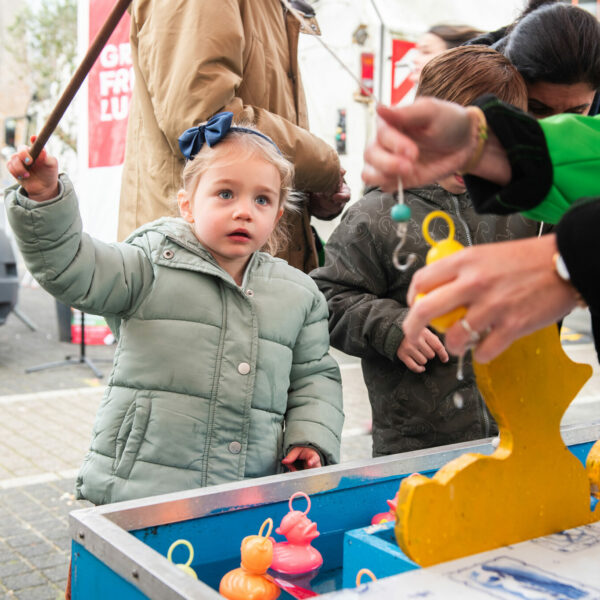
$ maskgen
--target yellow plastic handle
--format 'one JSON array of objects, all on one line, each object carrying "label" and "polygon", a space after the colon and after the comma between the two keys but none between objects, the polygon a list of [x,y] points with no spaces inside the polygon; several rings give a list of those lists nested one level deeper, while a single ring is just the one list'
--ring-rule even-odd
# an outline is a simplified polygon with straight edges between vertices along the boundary
[{"label": "yellow plastic handle", "polygon": [[189,541],[183,539],[179,539],[172,543],[168,551],[167,557],[169,561],[173,562],[172,559],[172,554],[175,548],[179,546],[179,545],[183,545],[187,547],[189,551],[189,555],[187,563],[173,563],[176,564],[182,564],[185,566],[190,566],[193,560],[194,554],[193,547]]},{"label": "yellow plastic handle", "polygon": [[[259,537],[263,537],[268,538],[271,534],[273,527],[273,521],[271,518],[267,518],[262,524],[258,534]],[[269,526],[266,535],[263,536],[263,531],[266,525],[268,525]]]},{"label": "yellow plastic handle", "polygon": [[[435,247],[441,242],[454,239],[455,231],[455,226],[453,220],[445,212],[437,210],[429,213],[425,218],[422,225],[422,231],[425,239],[431,247]],[[432,238],[429,232],[429,226],[432,220],[438,218],[440,218],[446,221],[449,229],[449,236],[443,240],[437,241]]]},{"label": "yellow plastic handle", "polygon": [[[448,256],[464,248],[462,244],[454,239],[455,231],[455,226],[451,217],[444,212],[439,210],[430,212],[423,221],[422,230],[425,240],[429,243],[431,247],[426,256],[426,264],[430,264],[435,261]],[[465,307],[457,307],[457,308],[445,314],[431,320],[430,324],[440,333],[444,333],[456,322],[465,316],[467,311]],[[447,238],[437,241],[432,238],[429,232],[430,223],[436,218],[440,218],[447,222],[449,230],[449,234]],[[426,295],[424,294],[418,294],[415,301],[418,301]]]},{"label": "yellow plastic handle", "polygon": [[363,575],[368,575],[371,579],[372,581],[376,581],[377,579],[375,575],[374,575],[372,571],[366,568],[361,568],[358,572],[356,576],[356,587],[360,586],[361,584],[361,580]]},{"label": "yellow plastic handle", "polygon": [[[188,541],[183,539],[179,539],[172,543],[168,551],[167,557],[169,561],[176,565],[179,568],[189,575],[197,579],[197,575],[194,570],[190,566],[193,560],[194,552],[192,544]],[[188,559],[186,563],[173,563],[172,554],[175,548],[179,546],[179,545],[183,545],[187,547],[189,551],[189,555]]]}]

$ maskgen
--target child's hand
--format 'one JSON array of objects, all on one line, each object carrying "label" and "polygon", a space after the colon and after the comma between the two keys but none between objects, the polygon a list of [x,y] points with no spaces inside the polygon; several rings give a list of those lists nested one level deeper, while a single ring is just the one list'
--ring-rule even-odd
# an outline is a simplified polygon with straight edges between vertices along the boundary
[{"label": "child's hand", "polygon": [[287,466],[290,471],[296,471],[299,469],[294,465],[297,461],[305,463],[303,469],[316,468],[321,467],[321,460],[318,452],[311,447],[296,446],[290,450],[286,457],[282,461],[282,463]]},{"label": "child's hand", "polygon": [[416,343],[410,343],[405,337],[397,351],[398,358],[412,371],[416,373],[421,373],[425,371],[425,364],[437,355],[444,364],[449,360],[448,354],[441,340],[428,328],[424,328],[418,338]]},{"label": "child's hand", "polygon": [[[56,158],[48,155],[44,149],[33,164],[27,146],[20,146],[17,153],[11,156],[7,163],[7,168],[11,175],[19,181],[27,193],[30,199],[40,202],[56,197],[59,192],[58,179],[58,163]],[[35,137],[31,137],[31,142],[35,141]]]},{"label": "child's hand", "polygon": [[339,214],[350,199],[351,195],[351,191],[344,178],[346,170],[341,167],[340,174],[337,188],[332,193],[318,192],[309,192],[309,210],[311,214],[317,218],[325,220],[330,220]]}]

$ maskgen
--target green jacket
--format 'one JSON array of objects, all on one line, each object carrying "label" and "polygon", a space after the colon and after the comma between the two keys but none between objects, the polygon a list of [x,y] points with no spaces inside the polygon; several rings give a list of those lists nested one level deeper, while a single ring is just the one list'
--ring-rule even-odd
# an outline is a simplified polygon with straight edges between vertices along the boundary
[{"label": "green jacket", "polygon": [[281,458],[295,445],[311,445],[320,451],[326,463],[338,462],[343,416],[339,368],[328,353],[327,304],[310,277],[263,252],[252,255],[241,287],[211,258],[182,219],[163,218],[139,229],[123,244],[104,244],[83,233],[75,193],[67,177],[61,176],[61,195],[38,205],[20,193],[17,186],[7,190],[6,203],[10,222],[29,270],[45,289],[66,304],[106,317],[118,340],[112,372],[94,424],[92,442],[76,483],[78,496],[100,504],[272,474],[281,471]]},{"label": "green jacket", "polygon": [[[414,252],[417,257],[415,264],[405,272],[397,271],[392,262],[392,254],[398,243],[395,225],[389,213],[396,201],[392,195],[373,189],[346,211],[341,222],[327,241],[325,266],[310,273],[329,302],[331,344],[344,352],[361,357],[363,373],[372,409],[373,423],[373,454],[377,456],[460,442],[489,436],[497,431],[477,388],[469,354],[465,358],[464,380],[457,380],[457,361],[453,356],[447,364],[436,358],[427,363],[425,373],[410,371],[395,355],[403,339],[402,324],[408,312],[406,296],[414,272],[425,264],[425,257],[429,247],[423,237],[421,226],[426,215],[435,210],[443,210],[453,218],[456,230],[455,236],[464,246],[535,235],[538,225],[518,215],[503,217],[476,215],[467,194],[456,196],[435,185],[405,191],[405,200],[412,213],[402,257]],[[447,225],[441,220],[435,219],[429,228],[435,240],[448,237]],[[464,405],[458,409],[453,398],[459,391]]]},{"label": "green jacket", "polygon": [[511,181],[505,185],[500,185],[472,175],[466,175],[465,181],[477,212],[504,215],[519,212],[529,218],[555,225],[579,198],[600,196],[600,115],[594,117],[570,114],[562,114],[538,120],[514,107],[503,103],[491,95],[485,95],[475,102],[484,112],[489,127],[494,132],[505,151],[511,168]]},{"label": "green jacket", "polygon": [[[583,197],[600,196],[600,116],[592,117],[569,114],[561,114],[538,121],[545,135],[553,171],[553,183],[545,200],[536,208],[523,214],[528,217],[556,224],[576,200]],[[566,143],[570,140],[575,143]]]}]

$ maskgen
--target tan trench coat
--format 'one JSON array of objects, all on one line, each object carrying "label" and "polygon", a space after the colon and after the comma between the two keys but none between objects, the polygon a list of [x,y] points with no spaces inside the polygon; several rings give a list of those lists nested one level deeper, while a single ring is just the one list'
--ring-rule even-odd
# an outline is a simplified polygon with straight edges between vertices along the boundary
[{"label": "tan trench coat", "polygon": [[[306,105],[298,68],[297,47],[301,24],[288,8],[285,0],[134,0],[131,10],[131,42],[136,81],[130,113],[119,217],[119,239],[123,239],[139,226],[159,217],[176,214],[176,192],[181,186],[181,173],[184,163],[176,140],[183,131],[206,120],[219,111],[226,110],[255,123],[258,128],[274,139],[284,154],[294,161],[296,169],[295,188],[302,191],[334,192],[339,178],[339,160],[333,148],[309,132]],[[306,205],[291,225],[292,238],[288,249],[280,255],[295,267],[308,271],[317,266],[315,245],[310,229],[310,216]],[[304,30],[310,31],[313,23],[304,17]]]}]

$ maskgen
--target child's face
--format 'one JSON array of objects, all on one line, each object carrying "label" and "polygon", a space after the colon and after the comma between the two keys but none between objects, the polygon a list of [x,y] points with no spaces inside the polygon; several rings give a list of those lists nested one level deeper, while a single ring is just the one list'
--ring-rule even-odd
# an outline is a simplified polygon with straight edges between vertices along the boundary
[{"label": "child's face", "polygon": [[277,168],[258,155],[238,152],[234,147],[214,160],[207,171],[201,176],[193,196],[184,190],[179,190],[178,201],[181,215],[192,227],[197,238],[211,253],[220,266],[238,280],[251,254],[263,247],[284,211],[279,206],[281,179]]},{"label": "child's face", "polygon": [[462,177],[456,173],[451,175],[450,175],[441,180],[437,182],[442,188],[451,193],[457,195],[464,193],[466,190],[466,186]]}]

